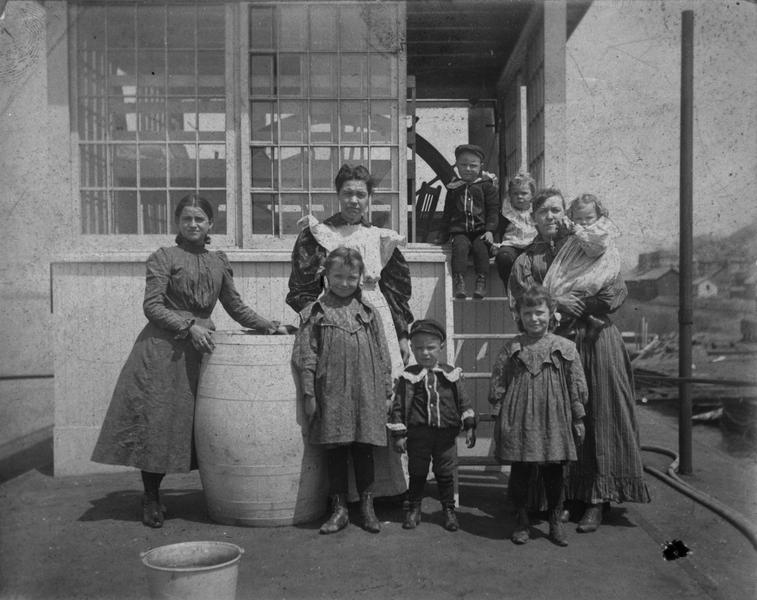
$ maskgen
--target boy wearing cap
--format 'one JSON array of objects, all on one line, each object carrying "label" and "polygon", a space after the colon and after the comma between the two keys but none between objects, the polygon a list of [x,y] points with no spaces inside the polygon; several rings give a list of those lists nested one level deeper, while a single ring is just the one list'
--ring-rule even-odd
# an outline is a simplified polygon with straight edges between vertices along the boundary
[{"label": "boy wearing cap", "polygon": [[456,175],[448,184],[442,223],[438,240],[443,243],[451,238],[452,252],[451,265],[454,287],[454,297],[459,298],[467,298],[464,275],[466,270],[468,255],[472,252],[476,277],[476,281],[473,297],[482,299],[486,294],[489,265],[489,246],[494,242],[494,233],[498,228],[500,206],[496,184],[491,175],[482,171],[485,156],[481,147],[471,144],[464,144],[455,148],[455,165]]},{"label": "boy wearing cap", "polygon": [[476,441],[476,416],[469,400],[462,390],[461,369],[439,362],[447,339],[443,327],[434,320],[426,319],[413,322],[410,333],[411,347],[417,364],[407,367],[398,380],[387,426],[392,436],[394,449],[401,453],[407,451],[409,476],[408,500],[405,504],[403,528],[412,530],[420,523],[422,498],[431,460],[445,519],[444,528],[455,532],[459,527],[455,512],[454,489],[454,474],[457,467],[456,438],[462,426],[465,430],[467,447],[472,448]]}]

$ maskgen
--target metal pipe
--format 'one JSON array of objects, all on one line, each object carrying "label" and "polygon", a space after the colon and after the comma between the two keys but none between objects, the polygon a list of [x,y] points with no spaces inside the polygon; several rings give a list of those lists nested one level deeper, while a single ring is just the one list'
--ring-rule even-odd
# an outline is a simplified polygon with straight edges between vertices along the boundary
[{"label": "metal pipe", "polygon": [[681,50],[681,98],[680,131],[680,211],[679,292],[679,376],[681,380],[679,384],[679,440],[680,472],[684,474],[692,474],[692,409],[691,382],[687,381],[692,375],[692,335],[693,313],[692,289],[693,187],[693,66],[694,14],[692,10],[682,11]]}]

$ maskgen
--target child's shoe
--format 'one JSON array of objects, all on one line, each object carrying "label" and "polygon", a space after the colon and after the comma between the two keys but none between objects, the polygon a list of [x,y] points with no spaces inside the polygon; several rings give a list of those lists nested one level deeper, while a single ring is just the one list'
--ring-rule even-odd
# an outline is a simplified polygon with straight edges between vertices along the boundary
[{"label": "child's shoe", "polygon": [[330,534],[335,533],[346,527],[349,522],[349,515],[346,500],[346,496],[343,494],[334,494],[333,499],[332,516],[321,526],[320,531],[321,534]]},{"label": "child's shoe", "polygon": [[364,492],[361,496],[361,511],[363,519],[363,528],[367,531],[373,533],[377,533],[381,531],[380,523],[374,512],[373,501],[373,497],[371,493]]},{"label": "child's shoe", "polygon": [[417,527],[421,520],[421,502],[405,502],[403,507],[404,511],[403,529],[413,529]]},{"label": "child's shoe", "polygon": [[516,527],[511,536],[511,541],[518,545],[526,544],[530,538],[529,533],[530,521],[526,509],[519,509],[516,518]]},{"label": "child's shoe", "polygon": [[465,283],[465,279],[463,274],[454,274],[453,277],[454,293],[454,297],[459,299],[463,299],[467,298],[467,292]]},{"label": "child's shoe", "polygon": [[445,506],[443,509],[445,518],[444,527],[447,531],[457,531],[459,528],[459,524],[455,512],[454,506]]},{"label": "child's shoe", "polygon": [[487,278],[486,274],[478,274],[476,278],[474,292],[473,297],[477,299],[482,299],[486,297],[487,287]]},{"label": "child's shoe", "polygon": [[587,507],[583,515],[578,524],[577,531],[581,533],[588,533],[596,531],[601,523],[603,510],[598,504],[589,504]]},{"label": "child's shoe", "polygon": [[161,528],[164,522],[166,510],[164,506],[156,499],[151,498],[143,494],[142,501],[143,512],[142,521],[144,525],[154,528]]},{"label": "child's shoe", "polygon": [[556,509],[551,511],[550,510],[549,521],[549,536],[553,543],[559,546],[564,547],[568,545],[567,538],[565,531],[565,527],[560,518],[561,509]]}]

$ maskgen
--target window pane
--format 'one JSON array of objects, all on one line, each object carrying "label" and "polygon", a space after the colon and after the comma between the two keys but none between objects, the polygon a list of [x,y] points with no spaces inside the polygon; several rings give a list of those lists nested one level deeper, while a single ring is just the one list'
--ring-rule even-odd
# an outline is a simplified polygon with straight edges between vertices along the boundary
[{"label": "window pane", "polygon": [[373,101],[371,104],[371,141],[375,143],[386,143],[397,144],[399,116],[398,115],[398,105],[396,101]]},{"label": "window pane", "polygon": [[226,120],[225,99],[221,98],[209,99],[201,98],[198,102],[199,111],[198,114],[198,129],[200,141],[225,141],[226,129]]},{"label": "window pane", "polygon": [[370,57],[371,75],[370,80],[371,87],[370,89],[372,97],[397,97],[397,60],[395,55],[372,54]]},{"label": "window pane", "polygon": [[311,187],[314,189],[322,189],[329,190],[334,188],[334,179],[338,170],[338,153],[337,148],[329,147],[315,147],[311,149],[311,164],[312,178]]},{"label": "window pane", "polygon": [[107,13],[107,44],[109,48],[131,48],[135,47],[135,35],[136,29],[135,25],[136,21],[135,6],[109,6]]},{"label": "window pane", "polygon": [[367,49],[368,32],[367,19],[368,11],[366,6],[345,6],[340,8],[340,27],[341,49],[347,51],[361,51]]},{"label": "window pane", "polygon": [[277,152],[274,170],[278,169],[282,189],[307,189],[307,158],[305,148],[280,147]]},{"label": "window pane", "polygon": [[116,141],[127,140],[135,140],[137,128],[137,102],[135,97],[112,97],[108,99],[108,111],[110,114],[110,133],[111,139]]},{"label": "window pane", "polygon": [[342,102],[340,105],[341,130],[341,142],[363,143],[364,144],[368,143],[367,135],[368,129],[368,112],[367,101]]},{"label": "window pane", "polygon": [[138,232],[137,205],[137,192],[133,190],[117,190],[113,192],[114,200],[113,206],[114,216],[114,228],[113,233],[122,234],[135,234]]},{"label": "window pane", "polygon": [[[102,26],[106,21],[106,7],[83,6],[79,6],[77,12],[77,48],[81,51],[87,51],[103,49],[106,43],[106,36],[101,35]],[[83,55],[88,52],[82,52]]]},{"label": "window pane", "polygon": [[370,8],[371,17],[370,22],[369,35],[370,47],[372,51],[390,51],[395,52],[400,49],[400,40],[396,5],[373,4]]},{"label": "window pane", "polygon": [[398,151],[396,147],[372,147],[371,152],[370,171],[378,189],[398,190]]},{"label": "window pane", "polygon": [[338,128],[337,113],[337,105],[333,102],[311,101],[310,106],[310,139],[311,143],[320,142],[336,142],[336,137]]},{"label": "window pane", "polygon": [[139,44],[140,48],[156,48],[163,49],[166,45],[165,29],[166,25],[166,8],[161,6],[151,6],[139,5],[137,12],[137,28]]},{"label": "window pane", "polygon": [[[167,44],[169,48],[176,49],[183,48],[192,49],[196,46],[195,33],[195,29],[197,23],[195,7],[191,6],[175,6],[169,5],[167,8]],[[223,29],[220,33],[223,40]],[[207,40],[202,40],[204,44]]]},{"label": "window pane", "polygon": [[274,232],[274,216],[275,196],[271,194],[252,194],[251,205],[252,203],[252,229],[254,234],[272,235]]},{"label": "window pane", "polygon": [[337,30],[337,19],[338,13],[336,7],[324,6],[312,6],[310,12],[310,49],[318,51],[335,51],[337,48],[337,37],[335,33]]},{"label": "window pane", "polygon": [[163,97],[155,97],[151,98],[138,98],[137,105],[137,113],[139,118],[138,127],[141,139],[153,141],[164,140],[166,129],[165,125],[166,119],[165,113],[166,109],[166,105]]},{"label": "window pane", "polygon": [[80,144],[80,183],[81,187],[105,187],[106,183],[105,176],[107,172],[107,146],[103,144]]},{"label": "window pane", "polygon": [[342,160],[341,162],[353,165],[361,165],[368,166],[368,148],[364,147],[344,147],[342,150]]},{"label": "window pane", "polygon": [[96,191],[82,191],[80,208],[81,218],[81,233],[86,234],[103,234],[108,233],[109,208],[108,193],[102,190]]},{"label": "window pane", "polygon": [[139,171],[140,185],[143,187],[166,187],[166,173],[167,167],[166,154],[166,150],[163,145],[151,144],[139,145]]},{"label": "window pane", "polygon": [[336,95],[336,75],[337,55],[325,54],[315,54],[310,56],[310,90],[311,96],[318,97],[331,97]]},{"label": "window pane", "polygon": [[279,68],[277,86],[277,91],[280,96],[302,96],[304,93],[304,70],[303,65],[304,59],[304,55],[294,54],[281,54],[279,57]]},{"label": "window pane", "polygon": [[105,140],[108,125],[106,105],[106,98],[80,98],[78,104],[78,115],[77,113],[79,135],[82,140]]},{"label": "window pane", "polygon": [[223,5],[207,5],[210,3],[204,3],[198,7],[199,16],[198,21],[198,44],[199,48],[214,48],[223,49],[225,45],[225,9]]},{"label": "window pane", "polygon": [[[136,95],[137,76],[136,61],[136,52],[133,48],[129,50],[110,50],[108,53],[109,75],[108,88],[108,93],[115,95],[132,96]],[[100,72],[93,75],[99,79],[104,77]]]},{"label": "window pane", "polygon": [[251,128],[250,137],[252,142],[260,142],[271,143],[277,140],[274,107],[274,103],[267,101],[252,101],[250,104],[250,118]]},{"label": "window pane", "polygon": [[279,50],[306,50],[308,41],[308,27],[307,6],[303,5],[290,5],[292,6],[281,5],[279,9]]},{"label": "window pane", "polygon": [[280,124],[280,138],[282,142],[303,142],[306,130],[305,121],[306,117],[304,112],[305,108],[305,103],[301,102],[283,101],[280,104],[279,120]]},{"label": "window pane", "polygon": [[193,98],[178,98],[174,99],[169,99],[167,103],[167,117],[168,139],[175,140],[194,141],[197,129],[197,101]]},{"label": "window pane", "polygon": [[273,26],[274,20],[273,11],[273,7],[252,7],[250,10],[250,30],[249,34],[250,42],[251,49],[271,49],[274,47]]},{"label": "window pane", "polygon": [[[87,96],[106,95],[108,92],[108,74],[107,65],[105,59],[105,52],[100,50],[95,50],[86,52],[79,52],[77,56],[77,65],[79,70],[78,85],[78,94],[81,96]],[[122,93],[119,88],[118,93]]]},{"label": "window pane", "polygon": [[274,189],[274,184],[273,167],[274,163],[273,156],[273,149],[269,147],[262,148],[254,146],[251,150],[251,188],[265,188]]},{"label": "window pane", "polygon": [[137,187],[137,148],[136,144],[118,144],[110,146],[110,152],[113,178],[112,185],[115,187]]},{"label": "window pane", "polygon": [[226,149],[225,144],[200,144],[198,148],[199,158],[200,187],[226,188]]},{"label": "window pane", "polygon": [[163,190],[159,191],[142,191],[140,194],[140,201],[142,209],[143,229],[143,233],[148,234],[159,234],[168,233],[167,200],[166,191]]},{"label": "window pane", "polygon": [[195,51],[172,51],[167,54],[168,82],[167,94],[178,96],[194,96],[196,92],[195,87],[196,80],[195,71]]},{"label": "window pane", "polygon": [[[311,214],[320,221],[321,221],[339,212],[340,210],[339,203],[335,193],[332,191],[326,194],[313,194],[311,200]],[[335,171],[332,175],[332,181],[336,174]]]},{"label": "window pane", "polygon": [[275,233],[285,235],[295,235],[299,233],[298,221],[305,215],[308,214],[308,198],[307,194],[282,194],[279,208],[280,212],[280,227],[276,228]]},{"label": "window pane", "polygon": [[347,98],[366,97],[368,88],[367,81],[366,55],[343,55],[341,63],[340,82],[341,96]]},{"label": "window pane", "polygon": [[394,194],[373,194],[370,210],[370,219],[373,224],[379,227],[383,227],[387,228],[396,229],[397,225],[395,218],[395,209],[398,205],[398,196]]},{"label": "window pane", "polygon": [[254,55],[250,57],[250,91],[252,95],[265,96],[274,96],[273,85],[273,56],[267,55]]},{"label": "window pane", "polygon": [[168,147],[170,159],[169,168],[169,183],[171,187],[179,187],[195,189],[197,185],[197,176],[196,172],[197,164],[195,159],[196,151],[194,144],[169,144]]},{"label": "window pane", "polygon": [[166,64],[166,57],[164,51],[146,50],[140,50],[137,57],[139,74],[138,79],[138,87],[137,94],[141,96],[148,96],[161,95],[165,94]]},{"label": "window pane", "polygon": [[198,67],[198,95],[203,96],[216,96],[225,97],[225,57],[224,52],[216,51],[204,51],[198,53],[197,57]]}]

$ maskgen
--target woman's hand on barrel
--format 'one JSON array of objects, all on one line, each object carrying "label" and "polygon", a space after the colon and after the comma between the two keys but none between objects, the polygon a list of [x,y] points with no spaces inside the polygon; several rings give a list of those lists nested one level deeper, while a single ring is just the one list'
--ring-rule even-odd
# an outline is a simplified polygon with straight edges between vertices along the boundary
[{"label": "woman's hand on barrel", "polygon": [[317,412],[317,406],[315,397],[311,395],[304,395],[304,412],[308,419],[308,421],[312,421],[315,417]]},{"label": "woman's hand on barrel", "polygon": [[197,324],[193,324],[188,331],[193,345],[195,349],[203,353],[210,353],[214,350],[215,345],[212,339],[212,330]]},{"label": "woman's hand on barrel", "polygon": [[406,442],[407,438],[404,436],[394,438],[392,443],[394,451],[401,454],[406,452]]}]

